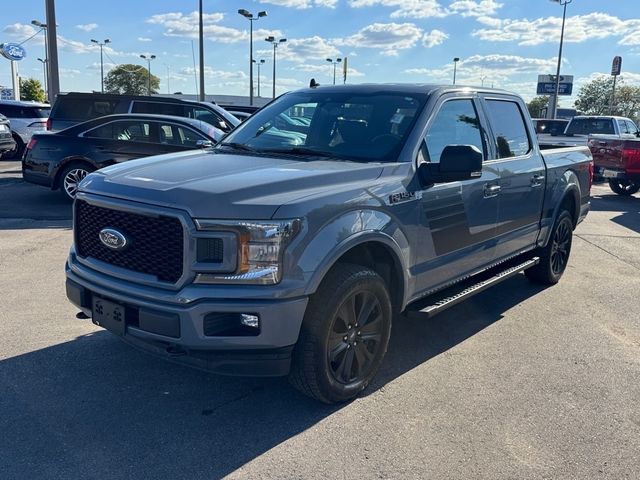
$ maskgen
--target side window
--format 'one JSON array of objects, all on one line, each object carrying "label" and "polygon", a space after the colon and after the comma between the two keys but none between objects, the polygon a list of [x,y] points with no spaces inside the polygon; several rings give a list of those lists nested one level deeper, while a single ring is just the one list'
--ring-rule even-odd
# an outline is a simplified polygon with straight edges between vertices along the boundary
[{"label": "side window", "polygon": [[179,104],[156,102],[134,101],[132,108],[132,113],[144,113],[153,114],[170,115],[184,117],[185,115],[185,109],[183,105]]},{"label": "side window", "polygon": [[618,125],[621,134],[628,134],[630,133],[627,127],[626,121],[618,119],[620,120],[617,120]]},{"label": "side window", "polygon": [[627,124],[628,130],[630,134],[635,135],[638,133],[638,129],[634,122],[632,121],[627,120],[626,122]]},{"label": "side window", "polygon": [[147,122],[135,120],[136,121],[127,121],[123,120],[110,123],[96,128],[86,133],[84,137],[126,141],[145,142],[154,142],[151,137],[150,124]]},{"label": "side window", "polygon": [[531,149],[531,145],[522,113],[517,103],[512,101],[494,100],[487,100],[489,120],[495,136],[494,140],[496,146],[497,158],[508,158],[520,156],[527,154]]},{"label": "side window", "polygon": [[227,123],[224,119],[213,112],[212,111],[200,108],[195,108],[187,107],[187,110],[189,113],[188,117],[199,120],[227,132],[231,130],[231,126],[227,124]]},{"label": "side window", "polygon": [[472,145],[484,152],[485,150],[483,145],[479,119],[472,100],[467,98],[458,100],[449,100],[442,104],[431,125],[425,139],[427,150],[425,156],[430,162],[439,163],[442,152],[447,145]]},{"label": "side window", "polygon": [[206,137],[190,129],[181,126],[170,124],[161,124],[159,132],[160,136],[160,143],[171,145],[187,147],[196,147],[198,139],[208,141]]}]

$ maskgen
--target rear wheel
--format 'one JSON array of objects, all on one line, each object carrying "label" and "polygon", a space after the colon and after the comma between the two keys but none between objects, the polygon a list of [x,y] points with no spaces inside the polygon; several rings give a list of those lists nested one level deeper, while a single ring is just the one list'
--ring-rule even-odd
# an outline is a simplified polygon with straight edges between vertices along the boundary
[{"label": "rear wheel", "polygon": [[533,282],[550,285],[556,284],[560,279],[566,268],[569,258],[572,243],[573,221],[569,211],[563,210],[559,215],[554,226],[550,239],[546,247],[538,250],[537,254],[540,258],[539,264],[526,270],[525,275]]},{"label": "rear wheel", "polygon": [[78,188],[79,183],[90,173],[96,169],[86,164],[73,164],[64,168],[59,178],[59,183],[60,191],[64,198],[69,201],[74,201]]},{"label": "rear wheel", "polygon": [[2,156],[3,159],[21,159],[23,153],[25,148],[25,144],[23,143],[21,138],[17,135],[13,133],[13,138],[15,142],[15,146],[12,150],[5,152]]},{"label": "rear wheel", "polygon": [[609,179],[609,185],[612,191],[619,195],[625,196],[629,196],[637,193],[640,189],[640,184],[628,180],[618,179]]},{"label": "rear wheel", "polygon": [[390,334],[392,311],[390,297],[384,280],[375,272],[365,267],[351,264],[338,264],[329,272],[318,290],[310,299],[298,342],[294,350],[290,380],[293,386],[306,395],[326,403],[344,402],[353,398],[366,388],[380,366],[387,349]]}]

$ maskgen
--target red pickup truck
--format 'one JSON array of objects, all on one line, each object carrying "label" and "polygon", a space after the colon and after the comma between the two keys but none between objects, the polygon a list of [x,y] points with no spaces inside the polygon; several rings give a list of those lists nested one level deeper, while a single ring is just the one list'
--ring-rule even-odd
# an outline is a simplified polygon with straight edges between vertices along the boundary
[{"label": "red pickup truck", "polygon": [[594,176],[608,180],[611,190],[619,195],[628,196],[637,193],[640,189],[640,139],[622,139],[618,137],[602,135],[589,136],[588,144],[594,159]]}]

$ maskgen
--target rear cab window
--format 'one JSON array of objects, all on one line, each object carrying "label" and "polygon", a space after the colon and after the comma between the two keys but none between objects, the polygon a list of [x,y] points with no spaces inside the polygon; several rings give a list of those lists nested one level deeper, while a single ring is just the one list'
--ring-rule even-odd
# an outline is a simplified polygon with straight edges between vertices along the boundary
[{"label": "rear cab window", "polygon": [[520,105],[514,101],[499,99],[486,99],[487,114],[492,134],[497,159],[517,157],[527,155],[532,149],[532,145]]},{"label": "rear cab window", "polygon": [[601,134],[615,134],[613,123],[613,120],[609,118],[574,118],[570,123],[565,133],[568,135],[578,135]]}]

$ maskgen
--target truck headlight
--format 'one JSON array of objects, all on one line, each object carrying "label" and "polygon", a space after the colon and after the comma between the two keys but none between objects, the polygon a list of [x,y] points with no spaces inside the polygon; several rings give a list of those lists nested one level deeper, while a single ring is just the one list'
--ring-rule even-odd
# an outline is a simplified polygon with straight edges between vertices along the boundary
[{"label": "truck headlight", "polygon": [[[278,283],[282,277],[282,264],[284,250],[299,232],[301,223],[299,219],[271,221],[226,222],[215,223],[208,221],[197,221],[199,228],[203,230],[213,230],[220,227],[222,223],[224,227],[236,231],[238,248],[237,255],[237,270],[232,274],[199,273],[196,278],[196,283],[228,283],[260,284],[265,285]],[[206,239],[198,239],[198,242],[206,242]]]}]

